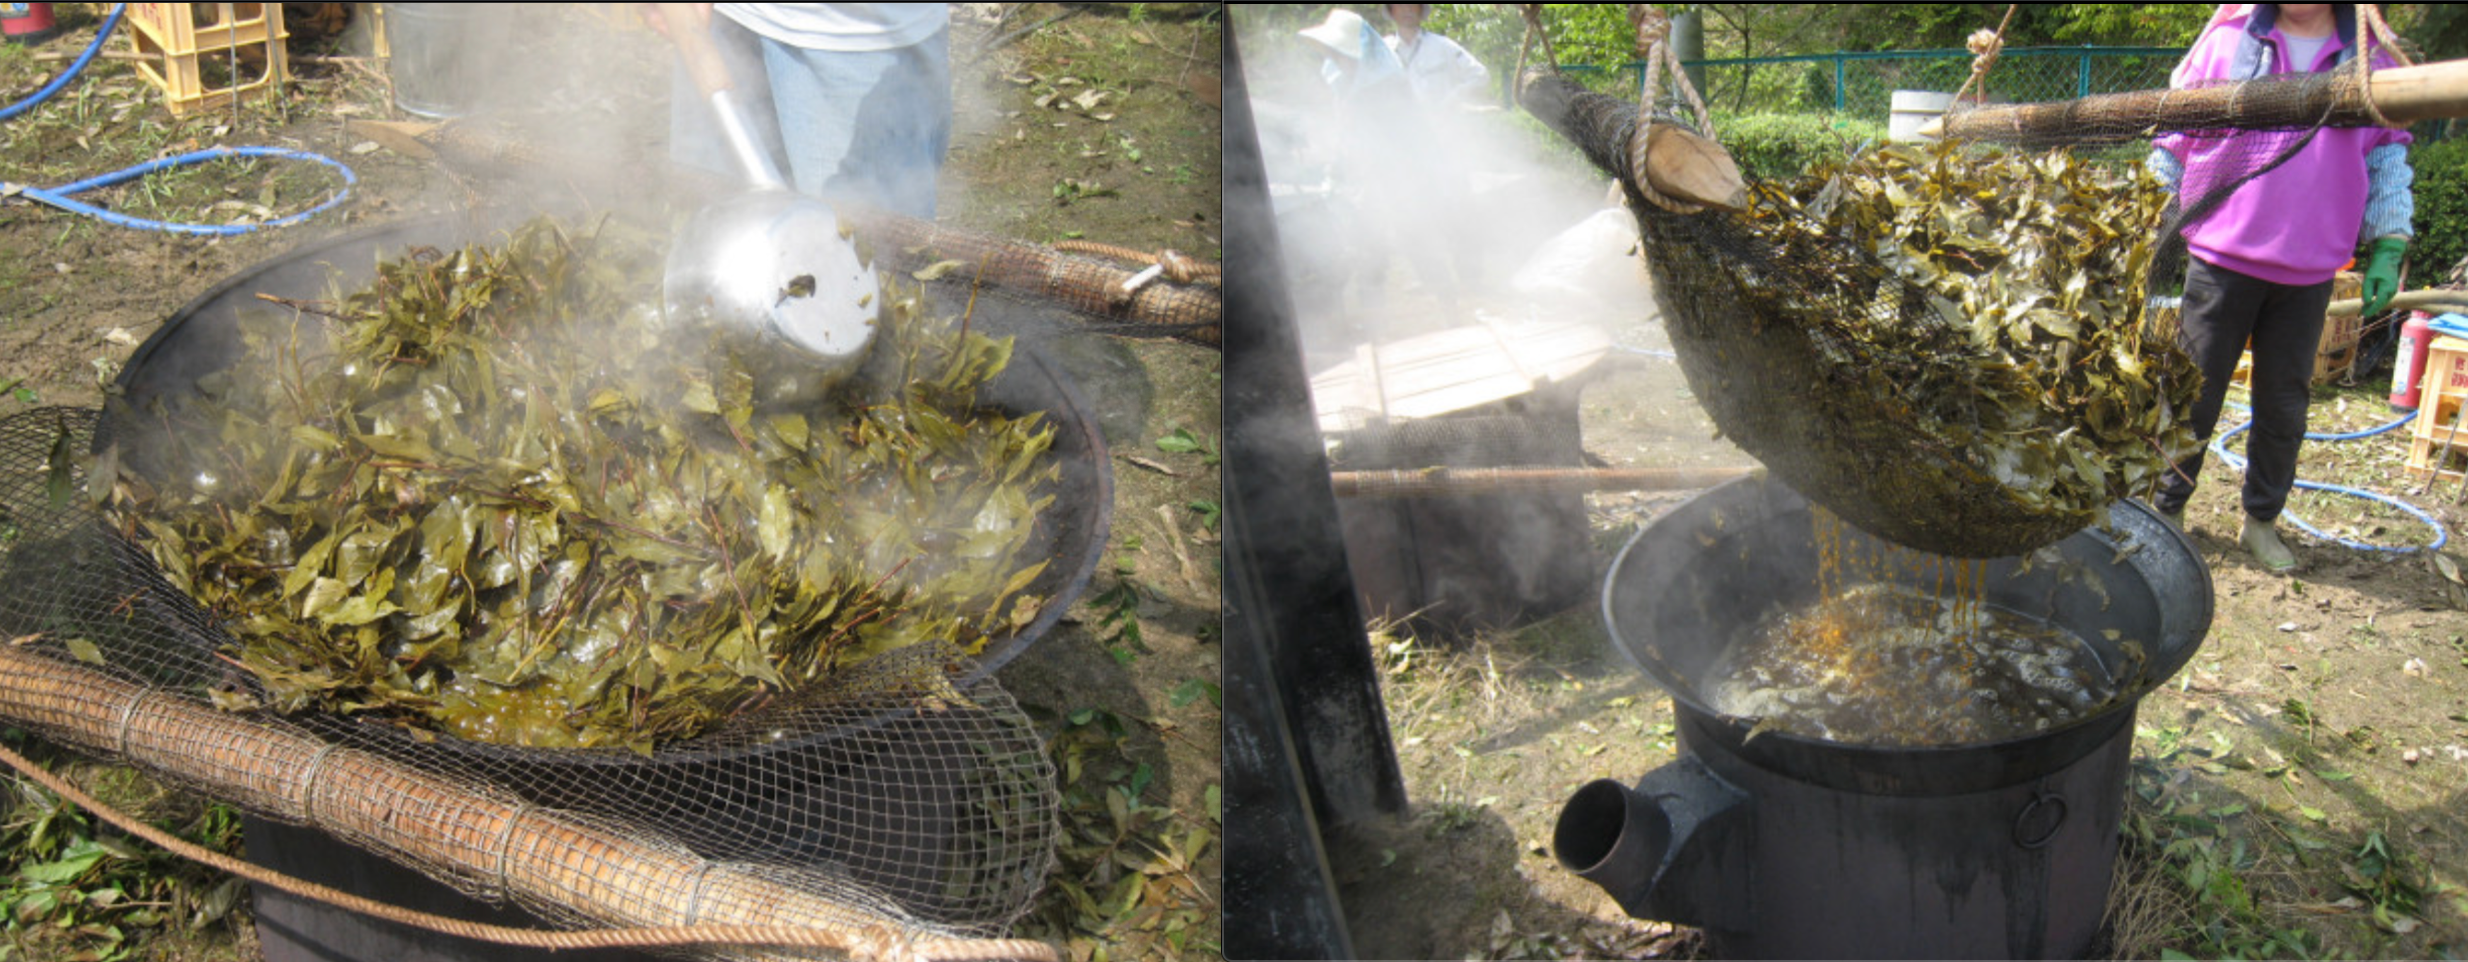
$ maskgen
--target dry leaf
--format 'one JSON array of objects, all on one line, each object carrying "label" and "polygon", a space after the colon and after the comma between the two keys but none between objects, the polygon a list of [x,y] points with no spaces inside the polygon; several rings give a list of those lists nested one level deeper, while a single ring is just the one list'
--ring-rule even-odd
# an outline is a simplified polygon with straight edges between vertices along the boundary
[{"label": "dry leaf", "polygon": [[964,261],[957,260],[942,260],[929,265],[913,273],[912,276],[919,281],[931,281],[938,280],[955,270],[966,266]]},{"label": "dry leaf", "polygon": [[1137,456],[1123,455],[1124,459],[1135,466],[1170,476],[1180,477],[1179,473],[1170,467],[1158,462]]}]

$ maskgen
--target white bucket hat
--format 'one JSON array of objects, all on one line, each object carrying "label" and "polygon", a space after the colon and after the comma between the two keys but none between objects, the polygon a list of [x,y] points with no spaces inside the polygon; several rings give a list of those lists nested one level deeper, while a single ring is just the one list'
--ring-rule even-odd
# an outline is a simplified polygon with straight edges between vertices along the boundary
[{"label": "white bucket hat", "polygon": [[1376,40],[1376,34],[1361,16],[1349,10],[1337,8],[1331,10],[1328,16],[1321,24],[1298,31],[1300,36],[1317,44],[1330,54],[1358,61],[1363,58],[1366,37]]}]

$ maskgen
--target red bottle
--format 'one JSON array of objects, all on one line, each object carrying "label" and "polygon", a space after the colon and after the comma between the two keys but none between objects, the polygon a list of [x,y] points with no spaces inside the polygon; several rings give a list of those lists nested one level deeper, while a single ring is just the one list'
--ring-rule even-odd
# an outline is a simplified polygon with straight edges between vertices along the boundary
[{"label": "red bottle", "polygon": [[47,40],[59,33],[53,14],[51,3],[0,3],[0,38],[12,43],[33,44]]},{"label": "red bottle", "polygon": [[2394,359],[2394,379],[2389,401],[2395,411],[2413,411],[2419,406],[2426,359],[2433,334],[2431,327],[2432,316],[2424,311],[2412,311],[2402,327]]}]

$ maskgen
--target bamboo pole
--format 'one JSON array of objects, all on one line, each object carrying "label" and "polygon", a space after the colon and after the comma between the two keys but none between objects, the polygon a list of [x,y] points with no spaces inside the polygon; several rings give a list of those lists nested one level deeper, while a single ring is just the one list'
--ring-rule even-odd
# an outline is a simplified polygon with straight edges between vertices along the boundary
[{"label": "bamboo pole", "polygon": [[[2386,306],[2385,310],[2413,310],[2439,307],[2447,310],[2468,313],[2468,291],[2444,289],[2428,289],[2398,293]],[[2329,302],[2325,314],[2335,316],[2349,316],[2361,314],[2363,309],[2363,299],[2353,298]]]},{"label": "bamboo pole", "polygon": [[1596,469],[1542,468],[1436,468],[1417,470],[1332,471],[1332,486],[1337,497],[1377,499],[1524,493],[1641,490],[1664,491],[1701,489],[1756,473],[1762,467]]},{"label": "bamboo pole", "polygon": [[2093,96],[2060,102],[1987,107],[1946,115],[1920,128],[1922,136],[1995,141],[2074,139],[2083,130],[2113,131],[2115,141],[2142,139],[2154,130],[2248,127],[2311,127],[2326,121],[2339,126],[2374,125],[2373,109],[2395,126],[2435,118],[2468,117],[2468,59],[2374,71],[2361,94],[2344,75],[2324,87],[2330,102],[2303,102],[2277,94],[2287,82],[2270,80],[2183,89],[2151,90]]},{"label": "bamboo pole", "polygon": [[340,748],[295,728],[222,711],[25,648],[0,645],[0,715],[94,755],[128,762],[274,818],[314,826],[445,878],[464,879],[529,904],[552,905],[618,927],[742,926],[755,933],[798,929],[811,935],[802,944],[830,947],[858,959],[920,959],[971,954],[972,946],[999,947],[996,955],[1052,958],[1051,950],[1031,942],[946,942],[890,916],[789,883],[786,872],[710,861],[646,831],[598,824],[561,811],[537,808],[498,791],[404,766],[360,750]]}]

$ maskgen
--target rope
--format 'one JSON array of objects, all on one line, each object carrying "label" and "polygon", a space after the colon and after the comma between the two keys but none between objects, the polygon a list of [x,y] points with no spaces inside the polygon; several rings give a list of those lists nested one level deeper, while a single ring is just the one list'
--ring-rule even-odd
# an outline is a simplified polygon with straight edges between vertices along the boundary
[{"label": "rope", "polygon": [[1701,135],[1710,140],[1718,140],[1711,114],[1669,47],[1670,26],[1666,15],[1649,5],[1631,5],[1638,46],[1646,63],[1645,73],[1640,86],[1640,117],[1649,121],[1655,114],[1654,105],[1660,94],[1661,78],[1668,73],[1683,102],[1690,108]]},{"label": "rope", "polygon": [[2372,53],[2371,43],[2377,42],[2402,65],[2412,65],[2412,61],[2400,47],[2373,4],[2358,4],[2356,8],[2360,24],[2359,48],[2350,61],[2360,101],[2377,126],[2390,127],[2404,126],[2393,123],[2383,114],[2374,98],[2370,77]]},{"label": "rope", "polygon": [[1955,93],[1953,100],[1958,104],[1965,93],[1971,92],[1975,85],[1979,88],[1978,102],[1984,105],[1986,96],[1984,78],[2001,54],[2004,36],[2019,5],[2010,4],[1998,27],[1992,32],[1985,29],[1975,32],[1968,38],[1967,47],[1974,57],[1971,73]]},{"label": "rope", "polygon": [[1166,249],[1153,254],[1114,245],[1088,241],[1064,240],[1050,245],[1057,250],[1098,255],[1136,263],[1157,265],[1164,268],[1164,276],[1177,283],[1188,284],[1196,282],[1213,283],[1221,279],[1220,265],[1198,261],[1177,251]]},{"label": "rope", "polygon": [[[340,162],[312,152],[270,147],[218,147],[160,159],[50,189],[0,181],[0,198],[22,196],[68,212],[92,217],[115,226],[193,235],[228,236],[298,223],[343,203],[356,183],[356,173]],[[245,157],[262,157],[313,161],[333,168],[341,174],[345,185],[326,201],[305,211],[255,224],[210,225],[160,221],[128,216],[69,199],[69,195],[129,181],[157,171],[218,160]],[[53,96],[88,65],[117,27],[128,4],[116,4],[87,50],[55,79],[30,97],[0,110],[0,120],[12,119]]]},{"label": "rope", "polygon": [[1541,4],[1517,4],[1517,10],[1527,26],[1519,56],[1520,78],[1527,53],[1538,41],[1544,55],[1544,61],[1556,73],[1558,69],[1557,59],[1547,33],[1540,23]]},{"label": "rope", "polygon": [[857,933],[778,925],[705,924],[568,931],[541,931],[479,923],[404,909],[274,871],[179,838],[98,801],[74,785],[2,745],[0,760],[54,793],[120,829],[179,856],[264,886],[378,918],[452,936],[512,946],[557,950],[589,948],[676,947],[713,944],[826,949],[877,962],[996,962],[1000,960],[1059,961],[1053,947],[1033,940],[936,940],[919,943],[877,924]]}]

